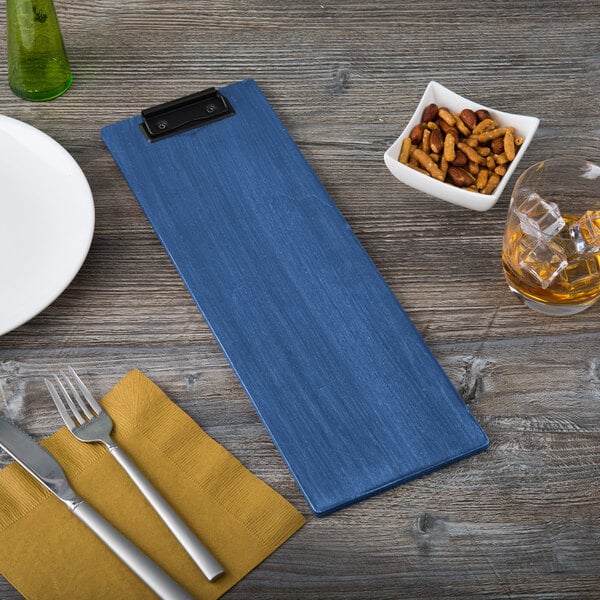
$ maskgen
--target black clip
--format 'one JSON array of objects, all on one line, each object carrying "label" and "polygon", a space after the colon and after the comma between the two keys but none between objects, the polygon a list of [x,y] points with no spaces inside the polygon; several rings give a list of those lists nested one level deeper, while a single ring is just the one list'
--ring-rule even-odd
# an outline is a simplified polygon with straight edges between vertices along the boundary
[{"label": "black clip", "polygon": [[235,112],[226,97],[221,94],[216,88],[209,88],[203,91],[155,106],[141,111],[143,122],[141,127],[148,139],[154,141],[234,115]]}]

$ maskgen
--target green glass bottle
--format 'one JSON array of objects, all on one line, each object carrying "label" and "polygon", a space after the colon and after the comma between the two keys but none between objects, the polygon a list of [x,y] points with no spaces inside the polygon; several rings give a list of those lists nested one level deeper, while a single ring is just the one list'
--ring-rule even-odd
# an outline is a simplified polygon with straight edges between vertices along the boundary
[{"label": "green glass bottle", "polygon": [[10,88],[18,96],[28,100],[37,101],[51,100],[63,94],[71,85],[72,76],[58,21],[52,0],[6,0],[7,28],[8,70]]}]

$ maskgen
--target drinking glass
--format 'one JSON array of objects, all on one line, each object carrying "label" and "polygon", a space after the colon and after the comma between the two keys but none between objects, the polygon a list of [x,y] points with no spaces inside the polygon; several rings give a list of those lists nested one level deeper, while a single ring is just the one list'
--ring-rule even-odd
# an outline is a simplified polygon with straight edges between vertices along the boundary
[{"label": "drinking glass", "polygon": [[588,308],[600,298],[600,166],[572,156],[546,160],[532,166],[522,174],[516,183],[511,198],[503,241],[503,267],[509,287],[527,306],[544,314],[558,316],[572,315]]},{"label": "drinking glass", "polygon": [[72,77],[58,21],[52,0],[6,0],[7,30],[8,70],[10,88],[18,96],[28,100],[37,101],[51,100],[64,93],[71,85]]}]

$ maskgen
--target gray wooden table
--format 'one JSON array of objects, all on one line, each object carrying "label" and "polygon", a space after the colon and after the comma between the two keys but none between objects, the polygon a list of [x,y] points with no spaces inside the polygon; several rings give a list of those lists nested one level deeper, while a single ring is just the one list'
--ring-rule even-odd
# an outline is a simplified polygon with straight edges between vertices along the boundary
[{"label": "gray wooden table", "polygon": [[[428,82],[433,79],[484,104],[541,118],[540,128],[516,173],[544,158],[569,154],[600,160],[600,3],[596,1],[550,2],[407,2],[277,1],[210,2],[202,0],[57,0],[56,4],[76,80],[66,95],[50,103],[33,104],[14,97],[8,87],[5,61],[0,66],[0,113],[28,122],[54,137],[76,158],[88,178],[95,197],[97,226],[89,257],[73,283],[50,307],[24,326],[0,338],[0,395],[6,411],[39,439],[52,433],[62,425],[43,387],[42,376],[67,363],[76,366],[99,396],[133,367],[143,370],[210,434],[308,517],[307,525],[224,597],[230,599],[599,598],[600,586],[600,307],[563,319],[544,317],[519,305],[506,288],[500,263],[501,239],[512,181],[494,209],[479,214],[430,198],[395,181],[382,162],[383,152],[402,130]],[[487,452],[322,519],[313,516],[206,325],[99,137],[100,128],[149,106],[214,85],[218,86],[249,76],[257,80],[411,318],[488,434],[492,444]],[[19,598],[18,593],[2,579],[0,600]]]}]

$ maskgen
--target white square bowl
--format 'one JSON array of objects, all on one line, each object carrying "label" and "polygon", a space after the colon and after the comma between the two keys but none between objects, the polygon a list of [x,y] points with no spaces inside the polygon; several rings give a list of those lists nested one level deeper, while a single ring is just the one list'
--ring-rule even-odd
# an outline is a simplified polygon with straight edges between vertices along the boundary
[{"label": "white square bowl", "polygon": [[[430,81],[410,121],[402,133],[384,154],[384,160],[388,168],[395,177],[404,183],[427,194],[457,205],[479,211],[486,211],[496,203],[533,138],[539,124],[539,118],[499,111],[474,102],[453,92],[435,81]],[[523,143],[500,182],[492,194],[483,194],[464,189],[435,179],[399,162],[398,158],[403,140],[421,120],[424,108],[432,102],[453,112],[459,113],[466,108],[473,110],[484,109],[488,110],[491,117],[499,122],[500,126],[513,126],[516,133],[524,138]]]}]

